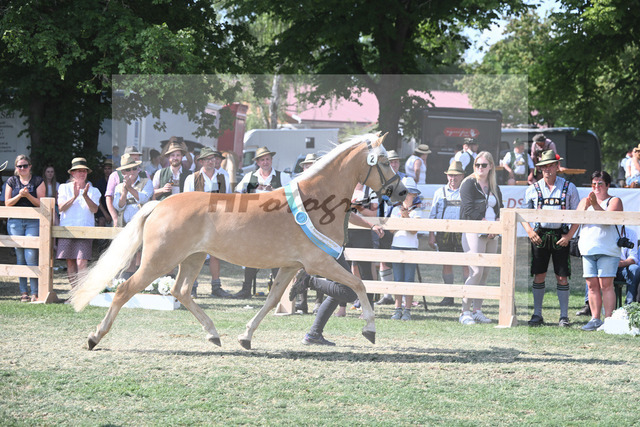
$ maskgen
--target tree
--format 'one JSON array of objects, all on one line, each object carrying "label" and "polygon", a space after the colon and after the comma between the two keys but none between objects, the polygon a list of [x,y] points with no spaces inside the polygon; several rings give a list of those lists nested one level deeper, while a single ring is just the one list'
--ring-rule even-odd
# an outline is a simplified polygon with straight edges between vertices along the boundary
[{"label": "tree", "polygon": [[[97,141],[103,119],[110,116],[112,80],[113,74],[193,74],[239,71],[251,65],[252,56],[244,52],[251,38],[242,26],[220,23],[210,1],[173,2],[168,0],[126,0],[120,1],[80,0],[56,2],[21,0],[0,0],[0,84],[0,108],[18,111],[26,117],[31,141],[31,153],[35,164],[52,163],[65,170],[72,156],[82,154],[89,158],[97,157]],[[178,101],[165,107],[180,110],[182,103]]]},{"label": "tree", "polygon": [[[503,121],[508,124],[552,124],[555,116],[552,111],[547,110],[541,111],[535,103],[539,82],[534,73],[534,64],[544,55],[543,50],[552,38],[552,30],[549,20],[540,18],[535,11],[528,11],[513,18],[507,25],[503,34],[503,38],[491,46],[480,64],[472,64],[466,67],[467,75],[455,84],[468,95],[474,108],[497,109],[503,111]],[[530,115],[535,111],[535,116]]]},{"label": "tree", "polygon": [[446,71],[458,63],[462,51],[468,44],[460,32],[461,26],[469,25],[484,29],[503,12],[522,10],[524,6],[521,0],[489,0],[485,1],[445,0],[416,1],[358,0],[327,0],[320,2],[278,1],[262,0],[250,2],[227,0],[231,16],[239,20],[251,20],[263,14],[277,18],[289,26],[277,36],[277,42],[266,48],[267,63],[279,65],[282,72],[295,73],[345,75],[344,79],[335,79],[333,88],[324,88],[337,96],[350,97],[353,89],[358,84],[374,93],[379,101],[379,128],[391,132],[384,144],[389,148],[397,148],[398,126],[402,113],[403,98],[412,87],[411,75]]},{"label": "tree", "polygon": [[594,130],[603,140],[603,151],[606,164],[611,168],[620,157],[632,146],[637,144],[640,131],[640,98],[636,95],[640,84],[640,32],[637,25],[640,20],[640,1],[636,0],[564,0],[566,11],[552,15],[551,20],[555,35],[545,47],[545,53],[533,66],[532,74],[539,88],[536,97],[536,104],[540,110],[554,112],[556,124],[578,126]]}]

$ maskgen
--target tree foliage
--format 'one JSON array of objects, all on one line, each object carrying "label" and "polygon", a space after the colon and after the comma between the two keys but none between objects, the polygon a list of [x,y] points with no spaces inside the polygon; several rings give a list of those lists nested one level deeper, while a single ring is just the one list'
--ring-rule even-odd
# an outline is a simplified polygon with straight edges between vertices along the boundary
[{"label": "tree foliage", "polygon": [[251,21],[262,15],[274,17],[286,24],[285,28],[265,50],[266,64],[276,64],[283,73],[329,74],[346,76],[334,81],[333,87],[320,92],[350,99],[355,90],[366,88],[375,94],[380,105],[379,128],[391,132],[384,144],[396,149],[398,135],[398,124],[403,113],[403,100],[415,82],[410,75],[450,71],[459,64],[461,54],[468,43],[460,33],[462,26],[472,25],[482,29],[487,26],[503,12],[523,9],[523,2],[518,0],[461,0],[397,1],[375,0],[327,0],[323,2],[283,0],[276,2],[265,0],[246,2],[239,0],[227,0],[226,4],[235,19]]},{"label": "tree foliage", "polygon": [[[0,81],[3,90],[0,94],[0,108],[18,111],[26,117],[32,145],[31,152],[36,166],[46,162],[65,169],[72,155],[83,155],[92,159],[98,156],[97,141],[103,119],[111,115],[112,74],[196,74],[229,71],[237,72],[251,66],[251,55],[245,53],[245,41],[251,39],[241,26],[221,23],[210,1],[173,2],[168,0],[122,0],[117,2],[100,0],[39,1],[23,0],[0,0]],[[174,103],[165,107],[180,110],[182,101],[174,98]],[[162,86],[156,95],[163,97]]]}]

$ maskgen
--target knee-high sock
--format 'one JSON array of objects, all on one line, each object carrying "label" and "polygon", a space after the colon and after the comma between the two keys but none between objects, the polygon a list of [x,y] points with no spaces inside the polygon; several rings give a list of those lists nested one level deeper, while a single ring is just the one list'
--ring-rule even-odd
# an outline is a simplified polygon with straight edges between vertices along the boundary
[{"label": "knee-high sock", "polygon": [[568,317],[568,310],[570,289],[569,284],[563,285],[559,283],[557,285],[557,292],[560,308],[560,317]]},{"label": "knee-high sock", "polygon": [[542,308],[545,290],[545,283],[536,283],[534,282],[532,286],[533,297],[534,301],[534,315],[542,316]]}]

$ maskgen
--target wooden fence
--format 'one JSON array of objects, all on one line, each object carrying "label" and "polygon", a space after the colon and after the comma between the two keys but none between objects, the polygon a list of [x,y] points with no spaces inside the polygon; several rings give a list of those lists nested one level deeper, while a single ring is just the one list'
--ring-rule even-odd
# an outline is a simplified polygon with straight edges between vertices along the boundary
[{"label": "wooden fence", "polygon": [[[387,230],[463,232],[501,235],[501,248],[498,254],[478,254],[451,252],[384,250],[346,248],[345,255],[350,260],[377,262],[405,262],[435,265],[475,265],[500,268],[499,283],[495,285],[473,285],[432,283],[364,281],[369,293],[385,293],[424,296],[444,296],[460,298],[478,298],[499,300],[499,313],[498,326],[503,327],[516,326],[515,306],[515,295],[517,227],[520,222],[540,222],[590,224],[621,224],[633,226],[640,225],[640,212],[549,211],[514,209],[502,209],[500,221],[475,221],[381,218],[368,218],[369,221],[375,221]],[[53,287],[53,238],[84,238],[113,239],[121,229],[110,227],[69,227],[53,226],[53,198],[42,198],[40,208],[0,207],[0,218],[35,218],[40,220],[40,237],[0,236],[0,247],[39,248],[39,267],[0,265],[0,276],[39,277],[39,302],[52,302],[57,299]],[[284,313],[291,312],[293,306],[285,293],[277,311]]]}]

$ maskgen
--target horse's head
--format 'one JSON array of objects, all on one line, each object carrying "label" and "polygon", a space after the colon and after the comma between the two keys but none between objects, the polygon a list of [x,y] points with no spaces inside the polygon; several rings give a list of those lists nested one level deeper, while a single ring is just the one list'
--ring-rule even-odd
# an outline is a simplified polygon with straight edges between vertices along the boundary
[{"label": "horse's head", "polygon": [[384,134],[373,142],[366,140],[367,147],[366,154],[366,170],[364,173],[364,179],[360,181],[363,185],[367,185],[373,189],[381,198],[387,199],[392,203],[402,202],[405,198],[407,193],[407,189],[402,183],[400,178],[393,170],[390,166],[386,151],[382,143],[388,134]]}]

